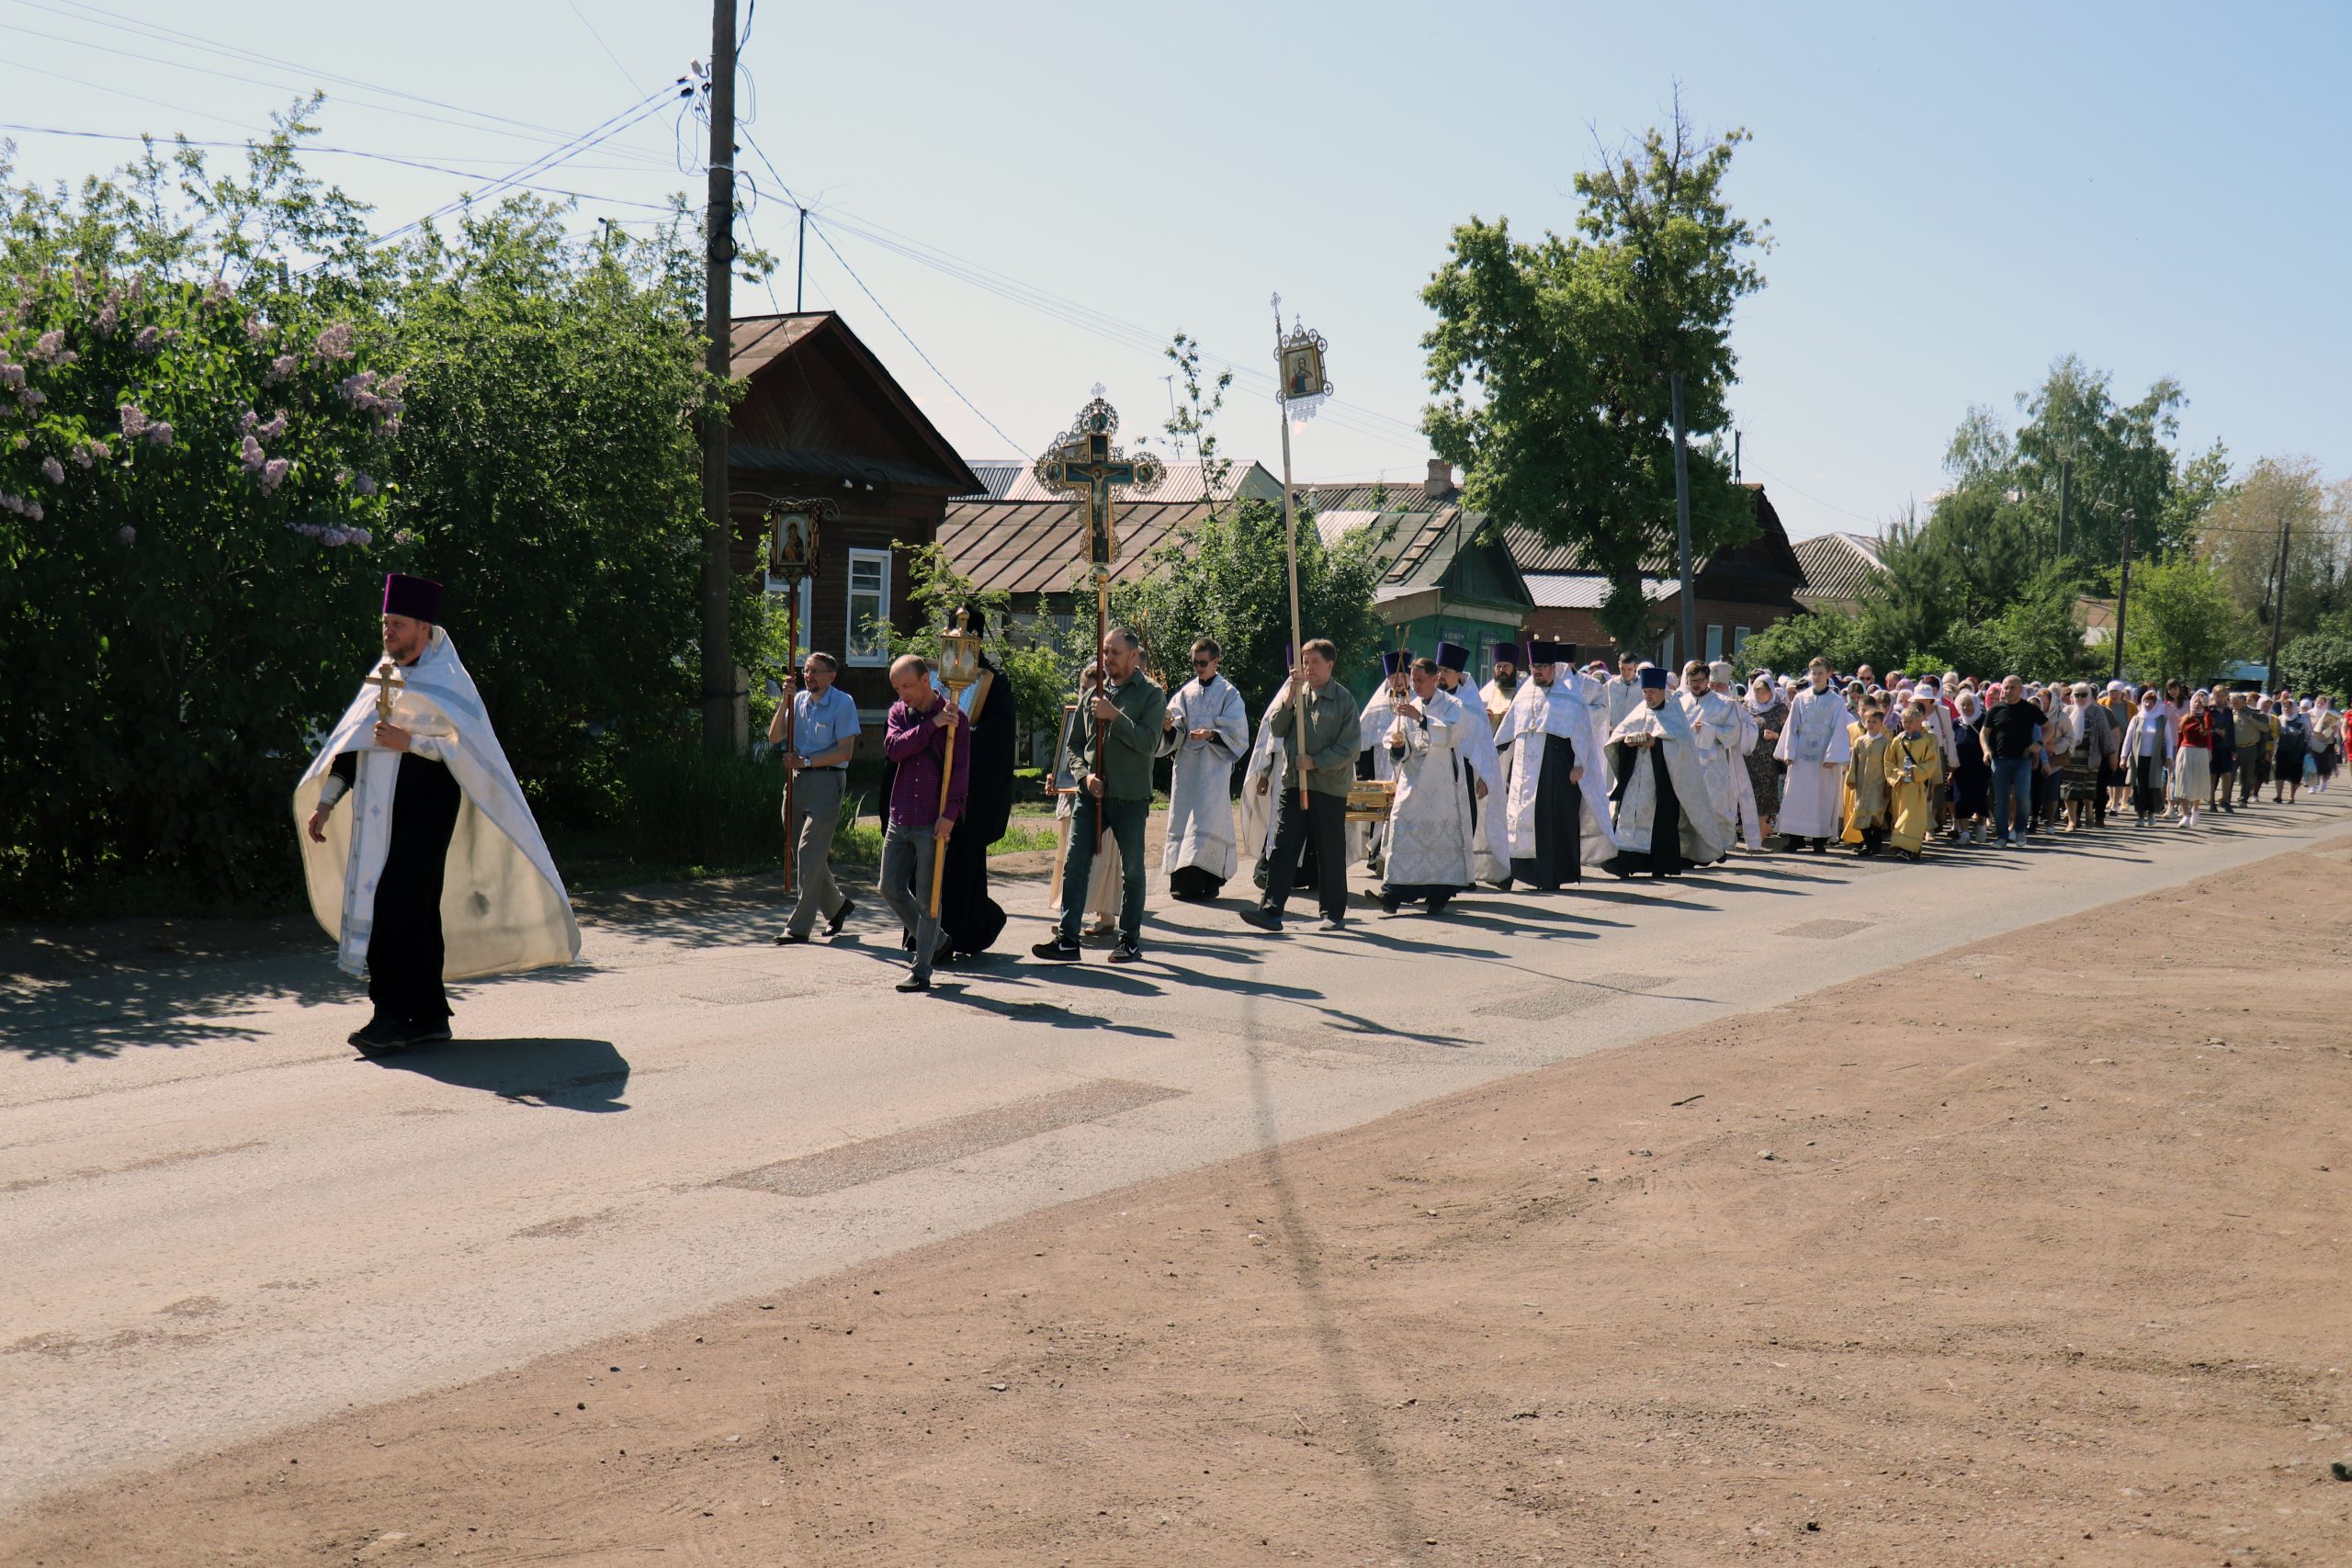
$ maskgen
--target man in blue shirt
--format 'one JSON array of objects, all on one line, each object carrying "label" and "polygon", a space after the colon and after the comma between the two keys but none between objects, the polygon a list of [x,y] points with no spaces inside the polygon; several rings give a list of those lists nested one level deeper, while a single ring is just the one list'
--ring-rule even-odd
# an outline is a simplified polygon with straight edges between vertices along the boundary
[{"label": "man in blue shirt", "polygon": [[855,748],[861,724],[854,700],[836,686],[839,663],[831,654],[813,650],[806,656],[800,683],[787,677],[769,730],[769,741],[782,750],[786,770],[793,781],[786,823],[787,844],[795,859],[798,897],[786,930],[775,938],[776,945],[809,942],[816,919],[824,917],[829,936],[838,934],[854,908],[839,888],[830,870],[830,854],[842,807],[847,769]]}]

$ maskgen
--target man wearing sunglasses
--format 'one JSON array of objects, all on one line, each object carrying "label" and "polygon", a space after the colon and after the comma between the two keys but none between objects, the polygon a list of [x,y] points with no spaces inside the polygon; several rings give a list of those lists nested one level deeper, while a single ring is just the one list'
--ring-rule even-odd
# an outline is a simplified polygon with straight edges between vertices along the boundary
[{"label": "man wearing sunglasses", "polygon": [[1215,898],[1238,865],[1232,802],[1232,769],[1250,750],[1248,711],[1238,691],[1219,674],[1221,648],[1205,636],[1193,645],[1192,660],[1194,675],[1169,699],[1159,754],[1172,757],[1169,818],[1162,860],[1173,897],[1203,903]]}]

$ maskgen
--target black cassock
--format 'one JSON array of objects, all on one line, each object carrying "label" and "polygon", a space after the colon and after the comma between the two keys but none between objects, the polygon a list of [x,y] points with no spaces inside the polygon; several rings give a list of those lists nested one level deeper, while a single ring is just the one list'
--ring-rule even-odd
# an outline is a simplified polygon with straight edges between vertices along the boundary
[{"label": "black cassock", "polygon": [[989,894],[987,852],[1003,835],[1009,823],[1017,746],[1013,693],[1007,679],[982,656],[981,668],[993,677],[970,727],[970,766],[965,812],[949,839],[944,866],[941,897],[942,941],[960,955],[985,952],[998,940],[1007,920],[1004,910]]},{"label": "black cassock", "polygon": [[1610,797],[1612,802],[1622,802],[1634,769],[1645,763],[1653,769],[1656,800],[1649,852],[1621,851],[1607,863],[1611,873],[1626,878],[1645,870],[1658,877],[1677,874],[1690,863],[1682,857],[1680,842],[1681,812],[1662,743],[1654,743],[1645,749],[1620,744],[1616,749],[1613,785]]},{"label": "black cassock", "polygon": [[1582,787],[1570,777],[1578,761],[1573,742],[1565,737],[1546,733],[1533,807],[1534,855],[1510,858],[1511,877],[1542,892],[1580,880],[1583,795]]},{"label": "black cassock", "polygon": [[[442,979],[445,955],[440,908],[448,848],[464,796],[445,763],[403,752],[399,759],[389,844],[376,891],[367,959],[369,996],[379,1017],[412,1027],[441,1027],[451,1014]],[[348,787],[356,782],[357,753],[343,752],[332,761],[330,772]]]}]

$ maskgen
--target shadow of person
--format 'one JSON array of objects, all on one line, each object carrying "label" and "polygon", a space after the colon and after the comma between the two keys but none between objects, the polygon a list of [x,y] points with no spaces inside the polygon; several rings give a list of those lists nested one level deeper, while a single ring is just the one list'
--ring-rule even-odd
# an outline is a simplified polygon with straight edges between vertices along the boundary
[{"label": "shadow of person", "polygon": [[465,1039],[360,1058],[380,1068],[413,1073],[457,1088],[484,1090],[514,1103],[593,1112],[622,1111],[630,1108],[621,1098],[630,1076],[630,1066],[611,1043],[603,1040],[523,1038],[515,1039]]}]

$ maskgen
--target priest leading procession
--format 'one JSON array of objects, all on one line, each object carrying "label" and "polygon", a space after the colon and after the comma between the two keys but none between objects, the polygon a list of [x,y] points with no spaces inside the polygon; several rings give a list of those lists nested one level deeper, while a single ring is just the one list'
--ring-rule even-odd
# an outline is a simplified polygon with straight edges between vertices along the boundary
[{"label": "priest leading procession", "polygon": [[[903,963],[898,991],[930,992],[942,967],[979,978],[998,964],[1008,912],[991,893],[989,851],[1010,828],[1022,755],[1040,753],[1057,833],[1031,964],[1160,962],[1151,946],[1153,869],[1170,901],[1228,910],[1238,941],[1285,933],[1311,897],[1318,932],[1343,933],[1364,916],[1443,918],[1472,902],[1509,919],[1521,899],[1572,894],[1597,876],[1649,882],[1707,871],[1740,855],[1894,852],[1917,862],[1930,842],[1982,843],[1989,773],[1998,843],[2104,824],[2109,804],[2194,827],[2211,783],[2215,709],[2231,710],[2228,694],[2033,683],[2003,673],[1839,671],[1817,657],[1801,676],[1698,659],[1665,668],[1633,648],[1602,652],[1535,635],[1415,647],[1341,648],[1301,618],[1298,493],[1289,475],[1293,431],[1329,392],[1319,334],[1282,326],[1276,299],[1287,624],[1259,628],[1286,673],[1273,691],[1242,692],[1222,672],[1227,650],[1200,628],[1126,626],[1109,616],[1122,504],[1156,489],[1166,466],[1114,444],[1119,420],[1101,389],[1032,469],[1035,484],[1083,511],[1082,558],[1069,564],[1096,612],[1091,649],[1048,752],[1016,722],[1012,682],[985,651],[990,610],[975,596],[888,666],[892,702],[868,716],[838,683],[842,655],[791,638],[798,668],[779,677],[765,751],[779,763],[786,919],[774,944],[842,943]],[[383,582],[379,660],[318,744],[294,791],[293,813],[311,904],[345,973],[366,983],[369,1014],[348,1040],[369,1055],[452,1040],[448,984],[582,962],[581,934],[563,880],[456,648],[442,583],[394,571]],[[2258,698],[2256,752],[2341,757],[2341,717],[2283,695]],[[851,771],[864,758],[884,769],[873,819],[882,840],[872,915],[861,930],[838,835],[858,820]],[[770,581],[792,592],[817,572],[827,501],[777,502],[768,530]],[[2059,829],[2035,780],[2064,779],[2049,795],[2085,806]],[[1165,686],[1153,672],[1188,664],[1191,678]]]}]

